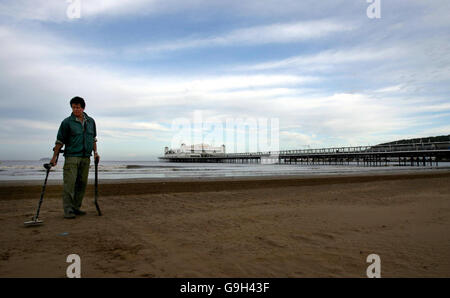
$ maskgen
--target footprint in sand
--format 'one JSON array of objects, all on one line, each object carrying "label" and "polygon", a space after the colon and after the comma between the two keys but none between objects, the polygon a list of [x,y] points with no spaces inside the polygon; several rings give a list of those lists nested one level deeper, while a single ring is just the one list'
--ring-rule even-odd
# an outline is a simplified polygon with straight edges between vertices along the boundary
[{"label": "footprint in sand", "polygon": [[285,248],[286,246],[276,242],[276,241],[262,237],[258,236],[255,237],[255,238],[262,241],[267,244],[271,246],[282,248]]},{"label": "footprint in sand", "polygon": [[305,237],[307,236],[297,235],[292,235],[291,238],[292,238],[299,241],[303,243],[310,244],[318,244],[319,242],[311,238]]},{"label": "footprint in sand", "polygon": [[335,240],[335,237],[333,235],[324,233],[315,233],[314,235],[327,240]]}]

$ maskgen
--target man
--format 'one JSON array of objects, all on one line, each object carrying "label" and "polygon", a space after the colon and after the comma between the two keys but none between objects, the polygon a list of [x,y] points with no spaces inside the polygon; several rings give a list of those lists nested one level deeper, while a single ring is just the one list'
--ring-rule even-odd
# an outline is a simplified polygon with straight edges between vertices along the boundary
[{"label": "man", "polygon": [[88,180],[91,152],[94,151],[94,158],[100,158],[97,152],[96,125],[94,119],[90,117],[84,112],[85,106],[85,102],[83,98],[79,97],[75,97],[70,100],[70,105],[72,109],[72,114],[61,122],[57,135],[53,157],[50,163],[56,166],[58,153],[64,144],[65,146],[64,154],[65,160],[63,171],[63,179],[64,183],[63,200],[64,218],[72,219],[79,215],[85,215],[85,211],[80,210]]}]

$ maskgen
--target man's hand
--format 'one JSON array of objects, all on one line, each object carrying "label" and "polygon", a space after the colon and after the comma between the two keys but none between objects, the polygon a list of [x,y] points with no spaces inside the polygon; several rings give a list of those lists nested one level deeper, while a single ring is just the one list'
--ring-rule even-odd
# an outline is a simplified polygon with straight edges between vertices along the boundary
[{"label": "man's hand", "polygon": [[58,143],[58,145],[57,143],[53,149],[53,156],[50,162],[50,163],[52,166],[56,166],[59,154],[60,151],[63,145]]},{"label": "man's hand", "polygon": [[96,151],[94,154],[94,160],[97,160],[98,163],[100,161],[100,157]]},{"label": "man's hand", "polygon": [[50,163],[52,166],[56,166],[57,164],[57,156],[55,156],[51,159]]}]

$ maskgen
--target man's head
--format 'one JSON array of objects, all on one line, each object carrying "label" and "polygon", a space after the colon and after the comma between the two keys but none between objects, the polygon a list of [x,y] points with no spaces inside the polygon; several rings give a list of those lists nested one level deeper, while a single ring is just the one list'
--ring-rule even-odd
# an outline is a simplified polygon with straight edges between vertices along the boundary
[{"label": "man's head", "polygon": [[73,113],[76,117],[80,117],[82,115],[85,108],[85,102],[83,98],[77,96],[73,98],[72,98],[70,102],[70,105],[72,109]]}]

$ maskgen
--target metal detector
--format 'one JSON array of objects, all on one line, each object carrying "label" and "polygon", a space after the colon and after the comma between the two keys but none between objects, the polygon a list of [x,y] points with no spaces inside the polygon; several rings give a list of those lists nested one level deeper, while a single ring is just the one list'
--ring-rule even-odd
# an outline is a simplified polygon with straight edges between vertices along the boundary
[{"label": "metal detector", "polygon": [[[36,213],[34,217],[32,217],[32,219],[33,220],[24,222],[25,227],[26,226],[35,226],[43,224],[43,221],[38,219],[39,214],[41,205],[42,204],[46,186],[49,173],[52,166],[54,166],[54,165],[50,163],[46,163],[43,165],[46,170],[46,175],[43,187],[42,188],[40,199],[38,204],[38,208]],[[64,152],[65,151],[60,149],[60,150],[57,156],[56,162],[57,162],[59,157],[59,153]],[[55,148],[52,149],[55,150]]]}]

